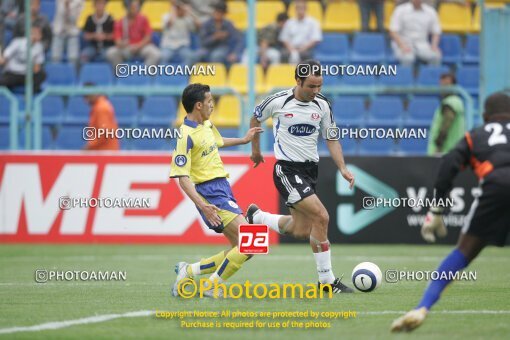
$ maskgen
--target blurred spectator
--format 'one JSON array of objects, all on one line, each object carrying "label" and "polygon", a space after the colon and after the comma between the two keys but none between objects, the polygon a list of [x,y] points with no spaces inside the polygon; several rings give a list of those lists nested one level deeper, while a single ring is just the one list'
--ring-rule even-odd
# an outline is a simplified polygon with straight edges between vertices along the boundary
[{"label": "blurred spectator", "polygon": [[[15,87],[24,85],[28,66],[26,57],[28,42],[26,37],[19,37],[12,40],[0,57],[0,65],[4,65],[3,73],[0,77],[0,86],[5,86],[12,90]],[[41,42],[41,29],[37,26],[33,26],[31,32],[31,52],[33,67],[33,84],[34,92],[40,92],[40,87],[46,76],[42,66],[43,65],[45,56],[43,46]]]},{"label": "blurred spectator", "polygon": [[[44,51],[48,51],[51,45],[52,36],[52,32],[51,27],[48,20],[46,16],[40,14],[40,0],[32,0],[30,5],[31,21],[32,26],[37,26],[41,28],[42,37],[41,39],[44,49]],[[21,37],[25,36],[25,16],[23,12],[18,18],[13,31],[14,37]]]},{"label": "blurred spectator", "polygon": [[[115,116],[114,108],[107,98],[104,95],[96,94],[84,96],[85,100],[89,105],[91,109],[88,127],[96,131],[96,138],[88,141],[83,150],[119,150],[119,142],[117,138],[110,138],[104,134],[97,134],[98,129],[103,129],[114,130],[118,128],[118,125]],[[85,86],[94,86],[90,83],[86,83]]]},{"label": "blurred spectator", "polygon": [[23,12],[24,8],[24,0],[2,0],[0,6],[0,52],[4,45],[4,37],[5,31],[12,31],[18,19],[19,15]]},{"label": "blurred spectator", "polygon": [[58,62],[62,61],[65,45],[67,50],[67,58],[68,62],[77,63],[80,49],[79,42],[79,38],[80,30],[77,26],[77,21],[80,15],[84,5],[84,0],[57,0],[55,16],[53,20],[53,37],[51,51],[51,58],[53,62]]},{"label": "blurred spectator", "polygon": [[362,25],[362,31],[367,32],[370,30],[369,25],[371,11],[375,15],[376,21],[376,31],[382,32],[384,29],[384,0],[358,0],[358,2],[360,9]]},{"label": "blurred spectator", "polygon": [[302,60],[311,59],[313,56],[314,48],[322,39],[322,32],[319,22],[315,19],[306,15],[307,6],[306,1],[300,0],[295,1],[296,14],[296,18],[289,19],[285,24],[280,34],[279,40],[284,44],[285,48],[283,52],[283,60],[296,64]]},{"label": "blurred spectator", "polygon": [[184,3],[190,5],[195,14],[199,17],[200,22],[203,23],[211,18],[214,10],[213,5],[219,1],[217,0],[183,0]]},{"label": "blurred spectator", "polygon": [[146,17],[140,13],[140,4],[139,0],[131,0],[127,15],[123,18],[115,22],[114,27],[114,36],[115,46],[109,47],[106,53],[107,58],[112,64],[114,68],[121,63],[132,60],[133,57],[139,56],[143,58],[146,65],[154,65],[158,63],[160,59],[160,51],[152,42],[152,30]]},{"label": "blurred spectator", "polygon": [[102,61],[106,59],[106,49],[114,45],[113,36],[114,21],[111,15],[105,11],[106,4],[106,0],[94,0],[95,12],[92,14],[87,18],[83,29],[84,35],[84,40],[89,44],[82,50],[81,57],[81,61],[84,63],[88,62],[92,60],[97,61]]},{"label": "blurred spectator", "polygon": [[[404,65],[411,65],[418,59],[431,64],[439,64],[441,61],[441,52],[439,48],[439,44],[441,29],[438,15],[435,9],[427,4],[423,4],[421,0],[411,0],[410,2],[402,4],[396,7],[392,15],[390,25],[390,35],[392,39],[392,48],[397,59]],[[429,35],[433,35],[429,43]]]},{"label": "blurred spectator", "polygon": [[227,11],[227,5],[224,3],[217,3],[214,7],[213,17],[205,22],[202,26],[200,32],[201,49],[198,52],[197,57],[198,61],[204,61],[222,63],[228,64],[237,62],[239,53],[242,48],[242,40],[240,34],[230,21],[225,18]]},{"label": "blurred spectator", "polygon": [[[282,29],[288,18],[287,13],[279,13],[276,18],[276,22],[268,25],[259,30],[257,38],[258,42],[258,55],[261,66],[265,69],[271,64],[279,64],[281,61],[281,56],[284,46],[279,40],[279,36]],[[248,61],[247,51],[243,55],[243,63],[247,65]]]},{"label": "blurred spectator", "polygon": [[173,0],[173,9],[170,13],[166,13],[163,17],[163,26],[162,38],[160,46],[161,50],[162,62],[167,63],[175,61],[175,57],[185,64],[189,65],[193,62],[192,58],[193,54],[191,50],[191,33],[197,31],[200,27],[200,23],[199,19],[195,14],[190,6],[185,4],[180,0]]},{"label": "blurred spectator", "polygon": [[[454,148],[458,141],[463,137],[465,132],[464,113],[464,105],[462,100],[458,95],[451,93],[442,94],[441,106],[435,111],[429,134],[428,153],[430,155],[444,154]],[[447,73],[441,76],[440,81],[440,86],[450,86],[456,84],[455,74]]]}]

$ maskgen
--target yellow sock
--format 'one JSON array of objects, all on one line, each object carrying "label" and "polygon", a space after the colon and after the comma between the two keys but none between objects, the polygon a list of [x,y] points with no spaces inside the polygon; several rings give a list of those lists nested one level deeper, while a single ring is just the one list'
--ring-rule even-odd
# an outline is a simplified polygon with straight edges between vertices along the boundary
[{"label": "yellow sock", "polygon": [[221,262],[225,259],[225,251],[221,251],[221,252],[215,255],[205,259],[201,259],[200,262],[188,265],[187,269],[187,274],[190,276],[196,275],[213,273]]},{"label": "yellow sock", "polygon": [[239,247],[235,247],[228,252],[227,255],[217,270],[215,274],[219,276],[222,280],[226,280],[236,273],[240,268],[243,264],[249,257],[243,254],[239,253],[238,248]]}]

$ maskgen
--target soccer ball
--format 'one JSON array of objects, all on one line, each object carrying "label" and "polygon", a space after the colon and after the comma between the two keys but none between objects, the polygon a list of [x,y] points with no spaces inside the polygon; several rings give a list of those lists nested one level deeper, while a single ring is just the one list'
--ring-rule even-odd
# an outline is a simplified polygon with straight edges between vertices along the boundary
[{"label": "soccer ball", "polygon": [[375,264],[371,262],[362,262],[356,266],[353,270],[352,275],[352,281],[355,287],[359,290],[363,292],[369,292],[374,290],[380,286],[382,279],[382,273],[379,267]]}]

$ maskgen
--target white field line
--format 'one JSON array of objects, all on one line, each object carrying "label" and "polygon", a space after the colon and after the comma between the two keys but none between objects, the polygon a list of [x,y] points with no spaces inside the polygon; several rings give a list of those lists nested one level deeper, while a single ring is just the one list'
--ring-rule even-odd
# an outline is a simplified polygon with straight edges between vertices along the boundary
[{"label": "white field line", "polygon": [[[0,329],[0,334],[9,334],[21,332],[36,332],[46,330],[55,330],[65,328],[76,325],[99,323],[121,318],[143,317],[155,315],[155,311],[144,310],[146,311],[137,311],[120,314],[114,314],[100,315],[83,318],[72,320],[50,322],[32,326],[6,328]],[[450,311],[445,310],[441,311],[432,311],[431,314],[492,314],[490,315],[499,314],[510,314],[510,310],[454,310]],[[405,313],[405,311],[375,311],[371,312],[359,312],[360,315],[391,315],[396,314],[396,315]]]},{"label": "white field line", "polygon": [[22,327],[18,327],[6,328],[0,329],[0,334],[9,334],[21,332],[36,332],[46,330],[53,330],[60,329],[76,325],[90,324],[95,323],[99,323],[121,318],[141,317],[145,316],[149,316],[155,314],[155,311],[139,311],[131,312],[120,314],[114,314],[100,315],[83,318],[79,319],[62,321],[50,322],[32,326]]}]

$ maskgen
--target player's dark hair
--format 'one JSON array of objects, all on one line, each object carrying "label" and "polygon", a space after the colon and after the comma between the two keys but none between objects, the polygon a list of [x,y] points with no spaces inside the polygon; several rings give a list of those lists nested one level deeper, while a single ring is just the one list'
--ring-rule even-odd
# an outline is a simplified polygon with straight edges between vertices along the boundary
[{"label": "player's dark hair", "polygon": [[498,92],[491,95],[485,100],[484,107],[484,115],[488,116],[503,115],[510,115],[510,96],[502,92]]},{"label": "player's dark hair", "polygon": [[295,71],[295,80],[300,79],[303,83],[307,77],[313,74],[315,76],[321,76],[321,65],[319,61],[313,60],[309,59],[311,60],[306,60],[301,62],[296,66]]},{"label": "player's dark hair", "polygon": [[181,100],[184,108],[187,113],[192,113],[194,106],[197,102],[203,102],[205,99],[206,92],[210,92],[210,86],[198,83],[188,85],[183,91]]},{"label": "player's dark hair", "polygon": [[446,72],[446,73],[441,74],[440,79],[449,78],[450,78],[453,85],[457,84],[457,82],[455,74],[450,72]]},{"label": "player's dark hair", "polygon": [[282,12],[278,14],[276,20],[278,22],[283,22],[287,21],[289,17],[288,16],[286,12]]}]

